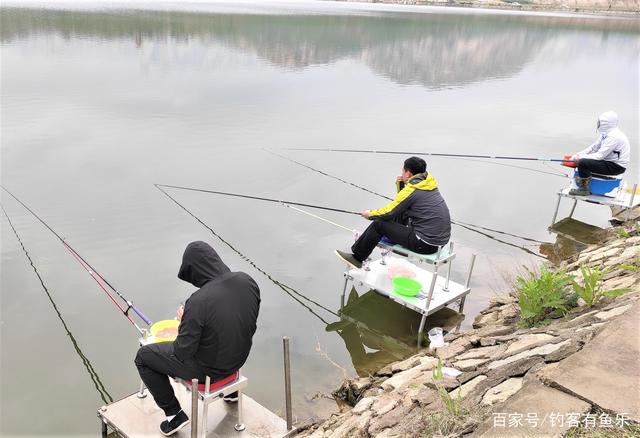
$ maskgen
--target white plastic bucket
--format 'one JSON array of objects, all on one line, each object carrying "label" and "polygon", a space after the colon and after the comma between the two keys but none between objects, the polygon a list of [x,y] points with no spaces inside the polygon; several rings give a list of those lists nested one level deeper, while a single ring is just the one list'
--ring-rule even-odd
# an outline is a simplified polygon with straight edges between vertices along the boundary
[{"label": "white plastic bucket", "polygon": [[439,327],[435,327],[428,331],[429,343],[430,348],[435,348],[444,347],[443,329]]}]

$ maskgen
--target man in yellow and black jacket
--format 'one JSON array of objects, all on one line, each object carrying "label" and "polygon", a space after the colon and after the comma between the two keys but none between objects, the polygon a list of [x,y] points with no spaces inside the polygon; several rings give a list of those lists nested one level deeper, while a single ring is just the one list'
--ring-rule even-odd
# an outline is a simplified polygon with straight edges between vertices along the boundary
[{"label": "man in yellow and black jacket", "polygon": [[398,194],[388,205],[379,209],[363,211],[361,215],[372,222],[354,244],[351,248],[352,253],[336,250],[337,255],[350,265],[360,269],[363,261],[367,259],[378,243],[384,236],[393,243],[398,244],[411,251],[423,254],[431,254],[436,252],[439,246],[445,245],[450,240],[451,222],[448,208],[438,189],[438,184],[435,178],[426,171],[426,161],[417,157],[412,157],[405,160],[402,175],[397,178]]}]

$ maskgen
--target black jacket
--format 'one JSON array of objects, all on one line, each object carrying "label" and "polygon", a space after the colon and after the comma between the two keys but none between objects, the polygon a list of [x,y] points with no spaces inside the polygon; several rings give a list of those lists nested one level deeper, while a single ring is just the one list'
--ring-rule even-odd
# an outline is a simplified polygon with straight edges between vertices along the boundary
[{"label": "black jacket", "polygon": [[222,261],[214,249],[205,242],[197,241],[189,244],[184,253],[178,277],[200,288],[186,301],[178,335],[174,343],[174,353],[180,361],[194,361],[215,381],[234,373],[245,363],[252,345],[252,337],[255,332],[260,303],[260,291],[255,281],[248,275],[242,272],[232,272]]}]

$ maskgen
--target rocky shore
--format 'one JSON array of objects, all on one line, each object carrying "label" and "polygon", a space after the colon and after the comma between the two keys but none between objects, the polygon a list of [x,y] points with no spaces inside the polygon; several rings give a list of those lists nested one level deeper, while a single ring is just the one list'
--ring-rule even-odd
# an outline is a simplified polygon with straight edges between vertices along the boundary
[{"label": "rocky shore", "polygon": [[611,230],[606,241],[589,247],[554,269],[574,275],[577,282],[583,281],[581,267],[591,267],[605,273],[600,282],[601,290],[629,289],[618,297],[605,297],[591,305],[582,300],[565,315],[556,315],[535,327],[525,328],[522,323],[522,314],[515,292],[493,297],[488,308],[475,318],[473,331],[446,335],[446,346],[432,350],[426,349],[403,361],[390,364],[369,377],[346,381],[333,395],[348,405],[344,411],[322,422],[304,426],[298,436],[327,437],[483,436],[573,436],[640,436],[640,341],[640,225],[635,221]]},{"label": "rocky shore", "polygon": [[381,3],[411,5],[444,6],[499,9],[533,11],[581,12],[582,13],[635,15],[640,14],[640,1],[636,0],[340,0],[343,1],[354,1],[372,3]]}]

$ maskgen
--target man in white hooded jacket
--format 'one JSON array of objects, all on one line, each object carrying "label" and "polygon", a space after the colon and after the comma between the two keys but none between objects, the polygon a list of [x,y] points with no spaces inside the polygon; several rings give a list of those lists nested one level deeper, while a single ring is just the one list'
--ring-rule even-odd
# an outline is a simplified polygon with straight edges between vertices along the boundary
[{"label": "man in white hooded jacket", "polygon": [[570,191],[571,195],[586,196],[590,194],[589,187],[592,173],[603,175],[618,175],[624,173],[630,161],[630,146],[628,138],[618,127],[618,115],[612,111],[608,111],[599,115],[597,126],[599,137],[591,146],[572,156],[572,160],[577,161],[578,173],[576,180],[577,188]]}]

